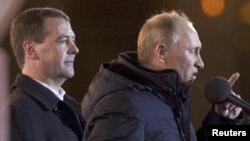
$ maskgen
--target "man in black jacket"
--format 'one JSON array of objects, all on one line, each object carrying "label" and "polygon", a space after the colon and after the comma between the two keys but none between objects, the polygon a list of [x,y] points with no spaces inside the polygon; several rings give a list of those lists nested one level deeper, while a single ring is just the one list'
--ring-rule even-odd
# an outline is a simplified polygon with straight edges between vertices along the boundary
[{"label": "man in black jacket", "polygon": [[[87,122],[83,140],[94,141],[108,140],[123,141],[196,141],[197,139],[193,128],[190,122],[190,89],[197,76],[199,70],[203,68],[204,64],[200,55],[201,43],[198,35],[190,20],[183,14],[179,14],[173,11],[157,14],[145,22],[140,31],[139,35],[137,52],[129,52],[121,53],[116,60],[114,60],[107,64],[103,64],[91,83],[82,103],[83,112]],[[203,137],[202,141],[206,140],[207,124],[240,124],[242,121],[241,108],[235,106],[229,103],[219,105],[215,105],[213,110],[209,113],[199,133],[199,139]],[[229,83],[233,84],[238,78],[240,74],[236,73],[229,79]]]},{"label": "man in black jacket", "polygon": [[75,35],[71,27],[70,20],[68,16],[60,10],[52,8],[32,8],[23,12],[16,17],[12,23],[10,35],[12,48],[22,73],[17,75],[10,98],[11,128],[10,136],[12,141],[81,141],[82,139],[84,124],[85,124],[81,114],[80,103],[65,93],[61,86],[67,79],[74,76],[74,62],[75,56],[79,51],[75,43]]}]

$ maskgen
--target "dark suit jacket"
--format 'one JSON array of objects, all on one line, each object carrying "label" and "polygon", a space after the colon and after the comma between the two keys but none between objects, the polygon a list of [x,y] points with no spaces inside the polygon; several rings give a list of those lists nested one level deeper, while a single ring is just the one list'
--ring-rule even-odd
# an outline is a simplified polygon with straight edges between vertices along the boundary
[{"label": "dark suit jacket", "polygon": [[64,101],[60,101],[50,90],[40,84],[29,77],[25,75],[19,74],[14,83],[12,92],[10,98],[10,111],[11,121],[10,133],[11,141],[81,141],[84,127],[85,123],[82,117],[80,104],[72,98],[66,94],[64,97]]}]

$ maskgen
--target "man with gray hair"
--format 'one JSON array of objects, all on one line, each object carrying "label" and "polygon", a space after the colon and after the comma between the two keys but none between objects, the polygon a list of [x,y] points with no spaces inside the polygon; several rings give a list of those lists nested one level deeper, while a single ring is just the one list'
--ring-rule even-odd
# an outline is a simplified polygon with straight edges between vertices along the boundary
[{"label": "man with gray hair", "polygon": [[[164,12],[155,15],[146,21],[139,32],[137,52],[129,52],[121,53],[116,60],[114,60],[107,64],[103,64],[91,83],[82,103],[83,112],[87,122],[84,135],[83,140],[93,141],[100,140],[133,141],[193,141],[197,140],[194,130],[190,122],[190,90],[197,76],[199,70],[204,68],[204,63],[200,55],[201,43],[198,35],[193,25],[184,13],[178,13],[174,11]],[[219,105],[215,105],[213,110],[209,113],[205,121],[219,123],[221,121],[235,124],[240,124],[242,120],[241,108],[235,106],[229,103]],[[231,85],[238,79],[239,74],[235,72],[228,81]],[[205,129],[201,128],[200,136],[206,136]],[[226,106],[230,112],[226,112]]]}]

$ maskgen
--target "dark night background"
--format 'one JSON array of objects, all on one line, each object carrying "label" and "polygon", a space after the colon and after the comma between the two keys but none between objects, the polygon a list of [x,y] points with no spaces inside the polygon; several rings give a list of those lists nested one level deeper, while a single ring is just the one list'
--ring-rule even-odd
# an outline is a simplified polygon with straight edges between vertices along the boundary
[{"label": "dark night background", "polygon": [[[211,107],[211,105],[206,99],[204,95],[204,88],[208,80],[215,76],[223,76],[227,78],[234,72],[240,72],[240,78],[234,86],[234,90],[241,95],[241,97],[247,101],[250,101],[250,62],[248,57],[250,57],[250,16],[250,5],[249,0],[225,0],[224,9],[220,15],[212,17],[204,13],[201,6],[201,0],[26,0],[20,11],[33,7],[42,7],[46,6],[58,8],[64,11],[71,19],[71,24],[76,36],[77,45],[80,51],[76,58],[75,67],[76,75],[71,79],[67,80],[63,86],[67,93],[74,97],[79,101],[81,101],[88,88],[88,86],[95,74],[98,70],[101,63],[108,62],[117,57],[118,53],[125,51],[131,51],[136,49],[137,36],[140,28],[146,19],[151,15],[160,11],[173,9],[182,11],[186,13],[194,24],[202,43],[202,47],[201,54],[205,63],[205,68],[201,70],[193,87],[191,111],[191,118],[196,130],[200,125],[203,118]],[[9,45],[9,34],[6,34],[2,45],[9,55],[10,61],[10,82],[13,82],[16,75],[20,71],[18,68]]]}]

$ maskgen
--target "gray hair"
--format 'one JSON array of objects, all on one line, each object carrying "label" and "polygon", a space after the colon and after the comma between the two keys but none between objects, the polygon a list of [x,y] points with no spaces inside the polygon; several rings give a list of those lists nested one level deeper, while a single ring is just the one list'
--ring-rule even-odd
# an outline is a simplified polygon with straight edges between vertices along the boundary
[{"label": "gray hair", "polygon": [[138,50],[138,58],[139,62],[143,64],[147,64],[151,61],[155,46],[160,43],[164,44],[168,47],[174,47],[179,40],[180,38],[180,30],[178,25],[182,23],[192,23],[187,16],[183,13],[179,13],[173,10],[174,11],[164,12],[164,11],[159,14],[154,15],[145,22],[141,29],[139,33],[137,45],[138,45],[137,52]]}]

